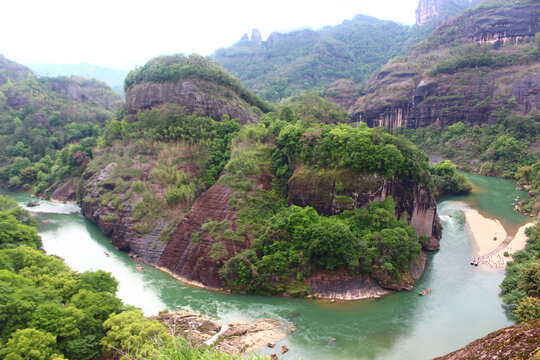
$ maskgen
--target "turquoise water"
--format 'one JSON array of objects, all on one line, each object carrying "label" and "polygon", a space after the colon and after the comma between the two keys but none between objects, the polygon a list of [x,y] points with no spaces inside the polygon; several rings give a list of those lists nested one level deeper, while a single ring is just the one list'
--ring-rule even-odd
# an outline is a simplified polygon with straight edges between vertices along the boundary
[{"label": "turquoise water", "polygon": [[[440,251],[430,254],[426,270],[413,291],[395,293],[379,299],[332,303],[328,301],[242,295],[229,295],[185,285],[166,274],[146,266],[144,273],[136,270],[134,261],[122,252],[116,251],[99,229],[81,216],[76,206],[45,203],[31,210],[40,222],[39,229],[46,251],[63,257],[70,266],[79,271],[103,269],[112,273],[120,282],[118,295],[125,302],[142,308],[146,314],[154,314],[165,307],[171,310],[194,310],[225,321],[242,318],[253,319],[271,317],[294,323],[299,330],[277,344],[286,345],[291,349],[282,359],[428,359],[448,353],[492,331],[512,324],[512,320],[503,310],[498,287],[504,276],[503,271],[468,265],[473,255],[474,247],[469,236],[461,210],[465,203],[477,208],[486,215],[499,218],[505,226],[516,227],[526,222],[527,218],[512,211],[510,204],[513,198],[524,193],[515,192],[515,184],[504,180],[470,175],[476,189],[472,195],[444,198],[437,204],[444,228]],[[23,204],[29,199],[26,195],[9,193]],[[418,296],[418,290],[431,287],[434,291],[426,296]],[[110,257],[104,256],[104,251],[111,253]]]}]

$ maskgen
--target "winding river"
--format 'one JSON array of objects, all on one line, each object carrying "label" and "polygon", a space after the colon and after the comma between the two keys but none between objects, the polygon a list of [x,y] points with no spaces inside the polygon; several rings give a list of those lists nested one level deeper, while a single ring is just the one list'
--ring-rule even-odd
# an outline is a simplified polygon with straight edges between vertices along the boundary
[{"label": "winding river", "polygon": [[[227,295],[182,284],[166,274],[146,266],[144,272],[137,271],[133,260],[113,247],[97,227],[82,217],[77,206],[56,204],[42,201],[39,207],[29,209],[40,221],[39,229],[46,252],[60,256],[74,269],[80,271],[103,269],[112,273],[119,281],[118,296],[125,302],[142,308],[147,315],[156,314],[160,309],[198,311],[211,317],[226,320],[245,318],[253,319],[270,317],[293,323],[298,327],[298,331],[279,342],[277,348],[285,344],[291,349],[282,359],[428,359],[448,353],[492,331],[513,324],[513,319],[504,311],[499,295],[499,284],[504,276],[503,270],[469,266],[469,262],[476,253],[460,208],[471,206],[487,216],[499,219],[507,229],[509,235],[513,235],[518,227],[527,221],[526,217],[513,211],[510,204],[513,198],[527,194],[515,190],[515,183],[500,179],[468,174],[475,187],[472,195],[442,198],[437,205],[444,229],[440,251],[429,255],[428,267],[413,291],[395,293],[379,299],[333,303],[328,301],[242,295]],[[24,205],[29,199],[26,193],[7,193]],[[426,296],[418,296],[418,292],[425,288],[432,288],[433,292]],[[270,354],[270,348],[261,350]],[[104,251],[112,255],[106,258]]]}]

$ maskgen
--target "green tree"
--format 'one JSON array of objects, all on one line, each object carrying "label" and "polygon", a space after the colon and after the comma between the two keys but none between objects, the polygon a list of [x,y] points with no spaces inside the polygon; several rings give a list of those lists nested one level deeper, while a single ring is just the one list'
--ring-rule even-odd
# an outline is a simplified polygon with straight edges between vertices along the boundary
[{"label": "green tree", "polygon": [[519,322],[525,322],[540,318],[540,299],[528,296],[523,298],[518,302],[513,314],[517,317]]},{"label": "green tree", "polygon": [[112,316],[102,324],[107,335],[101,341],[104,353],[113,356],[121,355],[120,360],[137,359],[148,359],[159,355],[161,347],[166,347],[172,343],[172,339],[168,333],[164,325],[155,320],[150,320],[144,317],[141,311],[128,311]]},{"label": "green tree", "polygon": [[49,360],[53,354],[56,340],[55,336],[51,334],[34,329],[29,328],[27,329],[17,330],[7,342],[6,349],[7,354],[5,358],[7,360]]}]

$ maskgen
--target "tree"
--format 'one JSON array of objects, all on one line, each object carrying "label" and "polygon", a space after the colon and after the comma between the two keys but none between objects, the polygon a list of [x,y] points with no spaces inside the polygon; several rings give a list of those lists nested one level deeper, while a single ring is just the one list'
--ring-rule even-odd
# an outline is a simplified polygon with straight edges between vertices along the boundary
[{"label": "tree", "polygon": [[94,292],[102,292],[106,293],[115,294],[117,290],[118,286],[118,281],[112,277],[111,273],[100,270],[93,272],[85,272],[80,275],[80,280],[77,284],[76,290],[85,289]]},{"label": "tree", "polygon": [[54,335],[31,328],[21,330],[17,330],[7,342],[6,349],[7,354],[5,358],[7,360],[50,360],[54,350],[54,345],[56,341],[56,337]]},{"label": "tree", "polygon": [[128,311],[112,316],[103,323],[103,328],[106,332],[106,336],[101,341],[104,353],[113,356],[118,354],[122,355],[121,360],[136,359],[147,359],[155,356],[160,353],[160,347],[170,345],[172,340],[164,325],[155,320],[150,320],[144,317],[143,313],[138,310],[136,311]]},{"label": "tree", "polygon": [[513,313],[517,317],[519,322],[525,322],[540,318],[540,299],[528,296],[520,300],[517,305]]},{"label": "tree", "polygon": [[358,268],[359,263],[355,248],[356,244],[356,240],[353,234],[347,226],[336,220],[328,218],[324,218],[319,222],[311,225],[307,231],[308,235],[311,240],[309,247],[312,258],[316,264],[328,270],[333,270],[341,266],[345,265],[352,269]]}]

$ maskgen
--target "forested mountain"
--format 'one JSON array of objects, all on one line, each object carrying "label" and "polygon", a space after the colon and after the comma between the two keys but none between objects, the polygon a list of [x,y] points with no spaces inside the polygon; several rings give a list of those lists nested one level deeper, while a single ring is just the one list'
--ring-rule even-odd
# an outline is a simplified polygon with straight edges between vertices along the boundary
[{"label": "forested mountain", "polygon": [[530,165],[537,156],[533,154],[538,148],[540,92],[540,3],[531,0],[515,1],[487,0],[472,10],[441,25],[427,39],[403,56],[392,59],[363,88],[364,96],[360,97],[350,112],[352,120],[365,122],[370,126],[383,126],[405,132],[422,148],[432,155],[438,155],[452,159],[474,171],[480,171],[485,174],[498,175],[516,171],[519,165]]},{"label": "forested mountain", "polygon": [[[390,289],[410,289],[424,269],[426,257],[422,249],[437,249],[440,227],[430,186],[432,180],[426,156],[408,142],[375,129],[349,126],[346,111],[334,104],[315,96],[300,97],[276,113],[265,103],[243,88],[239,81],[215,64],[197,56],[175,55],[155,58],[126,77],[126,115],[109,124],[91,162],[82,176],[81,206],[83,214],[98,225],[118,248],[128,250],[142,261],[165,268],[178,275],[209,287],[268,294],[281,293],[302,296],[308,294],[327,297],[334,281],[351,283],[350,291],[334,296],[358,298],[386,293]],[[322,272],[339,274],[333,281],[316,277]]]},{"label": "forested mountain", "polygon": [[122,102],[120,96],[112,91],[107,85],[97,80],[71,77],[50,78],[46,77],[37,77],[27,68],[0,56],[0,72],[3,82],[0,87],[0,183],[12,187],[36,185],[42,190],[51,185],[58,179],[69,176],[76,166],[84,163],[91,154],[91,150],[103,126]]},{"label": "forested mountain", "polygon": [[108,84],[115,91],[124,96],[124,91],[123,86],[127,71],[93,65],[87,63],[75,64],[65,64],[61,65],[55,64],[25,63],[35,74],[39,76],[56,77],[60,76],[67,77],[73,76],[78,77],[91,78],[100,80]]},{"label": "forested mountain", "polygon": [[351,20],[347,20],[336,26],[329,26],[317,31],[309,30],[299,30],[287,33],[273,33],[263,42],[249,40],[245,37],[231,47],[217,50],[211,57],[243,82],[246,87],[266,100],[275,101],[303,91],[318,91],[322,94],[327,87],[337,79],[348,78],[357,83],[365,80],[392,57],[403,54],[406,50],[406,45],[411,29],[407,26],[362,15],[357,15]]}]

